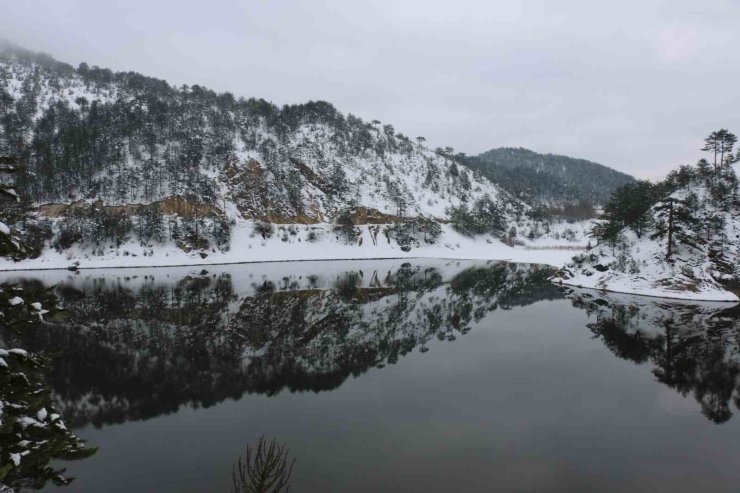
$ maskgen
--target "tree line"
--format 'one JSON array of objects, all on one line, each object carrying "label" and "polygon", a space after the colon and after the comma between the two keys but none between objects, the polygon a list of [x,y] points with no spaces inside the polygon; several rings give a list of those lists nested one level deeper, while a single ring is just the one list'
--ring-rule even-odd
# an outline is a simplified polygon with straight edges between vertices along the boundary
[{"label": "tree line", "polygon": [[[622,231],[626,228],[634,232],[639,239],[648,234],[650,238],[665,241],[666,247],[665,256],[668,261],[673,258],[677,245],[684,245],[694,249],[700,249],[708,245],[711,252],[724,251],[724,234],[725,218],[721,213],[738,206],[738,180],[731,166],[740,160],[740,154],[733,151],[738,138],[726,129],[721,129],[710,134],[705,140],[703,150],[711,155],[712,160],[702,159],[694,166],[684,165],[670,173],[665,180],[657,183],[642,181],[627,184],[617,189],[604,207],[603,221],[594,228],[592,233],[599,241],[616,247],[620,240]],[[690,187],[699,184],[705,185],[709,193],[707,197],[699,197]],[[684,188],[689,191],[678,196],[673,193]],[[710,205],[710,209],[701,206]]]}]

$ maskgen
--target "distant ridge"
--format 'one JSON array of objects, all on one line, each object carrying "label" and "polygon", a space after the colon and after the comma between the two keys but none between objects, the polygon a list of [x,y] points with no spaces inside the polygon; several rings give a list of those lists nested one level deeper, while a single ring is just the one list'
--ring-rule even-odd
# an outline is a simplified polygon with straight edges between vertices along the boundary
[{"label": "distant ridge", "polygon": [[586,160],[551,154],[542,154],[523,148],[500,147],[465,159],[467,165],[514,195],[528,203],[555,206],[585,202],[596,204],[604,204],[616,188],[635,181],[633,177],[600,164]]}]

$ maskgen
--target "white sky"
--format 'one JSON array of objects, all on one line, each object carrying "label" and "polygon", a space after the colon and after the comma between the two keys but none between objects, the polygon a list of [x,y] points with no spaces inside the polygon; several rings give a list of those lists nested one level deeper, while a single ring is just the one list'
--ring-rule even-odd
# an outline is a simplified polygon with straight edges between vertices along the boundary
[{"label": "white sky", "polygon": [[28,49],[46,52],[75,66],[82,61],[116,70],[133,70],[178,84],[197,84],[247,97],[262,97],[279,104],[329,100],[341,111],[390,124],[410,137],[425,136],[429,146],[450,146],[473,155],[498,146],[516,146],[590,159],[643,178],[658,178],[681,163],[697,161],[705,134],[722,126],[740,134],[740,0],[625,0],[608,2],[596,0],[487,0],[426,1],[416,0],[255,0],[247,1],[78,0],[6,1],[0,17],[0,36]]}]

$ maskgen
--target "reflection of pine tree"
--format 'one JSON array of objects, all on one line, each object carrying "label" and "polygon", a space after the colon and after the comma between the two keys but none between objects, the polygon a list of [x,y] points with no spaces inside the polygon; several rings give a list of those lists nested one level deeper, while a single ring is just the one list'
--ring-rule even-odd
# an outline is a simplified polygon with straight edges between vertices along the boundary
[{"label": "reflection of pine tree", "polygon": [[[693,394],[706,418],[716,423],[726,422],[733,416],[728,403],[734,398],[739,403],[738,388],[740,384],[740,363],[729,356],[738,350],[738,319],[736,314],[704,313],[701,308],[689,305],[670,307],[670,314],[649,316],[636,305],[627,306],[606,300],[581,297],[574,293],[571,298],[574,305],[596,315],[596,321],[588,325],[591,330],[616,356],[640,364],[650,360],[655,366],[653,373],[658,381],[674,389],[684,396]],[[662,329],[657,335],[647,335],[654,333],[656,328]]]}]

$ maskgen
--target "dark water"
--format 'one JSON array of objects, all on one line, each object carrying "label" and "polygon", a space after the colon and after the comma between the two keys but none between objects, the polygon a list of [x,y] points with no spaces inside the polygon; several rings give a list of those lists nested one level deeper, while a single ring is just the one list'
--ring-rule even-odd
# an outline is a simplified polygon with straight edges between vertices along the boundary
[{"label": "dark water", "polygon": [[366,261],[269,264],[199,268],[38,273],[21,281],[14,275],[2,280],[50,286],[66,308],[65,319],[15,335],[7,333],[2,343],[54,355],[47,379],[60,412],[78,435],[100,449],[93,457],[65,464],[75,480],[67,492],[229,492],[232,463],[262,435],[286,442],[296,460],[290,491],[354,492],[377,491],[624,492],[737,491],[740,478],[739,364],[737,338],[740,327],[737,310],[722,304],[695,305],[644,298],[559,289],[547,282],[547,273],[533,266],[477,262],[417,261]]}]

